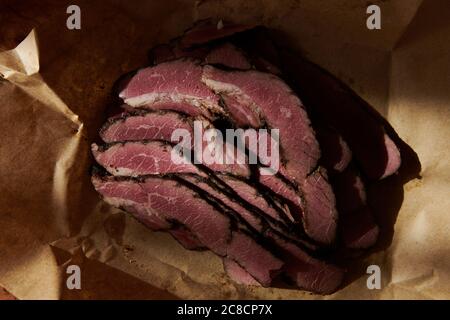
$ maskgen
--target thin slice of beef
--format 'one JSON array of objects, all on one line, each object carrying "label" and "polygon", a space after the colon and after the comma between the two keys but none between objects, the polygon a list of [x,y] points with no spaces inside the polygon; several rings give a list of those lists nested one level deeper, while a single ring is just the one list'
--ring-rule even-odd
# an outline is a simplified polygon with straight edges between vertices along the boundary
[{"label": "thin slice of beef", "polygon": [[176,226],[168,231],[173,237],[176,240],[186,249],[189,250],[205,250],[206,248],[192,232],[184,226],[180,225],[181,226]]},{"label": "thin slice of beef", "polygon": [[386,133],[381,123],[372,113],[371,108],[368,104],[326,71],[298,56],[283,51],[283,56],[287,66],[284,71],[295,85],[297,90],[316,116],[323,122],[335,128],[343,137],[349,145],[356,159],[367,176],[372,179],[382,179],[397,171],[401,163],[400,153],[396,145]]},{"label": "thin slice of beef", "polygon": [[[97,192],[101,195],[104,201],[115,207],[120,208],[132,214],[141,222],[149,228],[155,231],[172,229],[173,224],[165,219],[165,217],[152,210],[146,206],[147,196],[142,190],[141,186],[133,181],[113,179],[112,177],[104,177],[100,175],[94,174],[91,178],[92,183]],[[126,198],[122,197],[125,194],[129,196]]]},{"label": "thin slice of beef", "polygon": [[125,200],[121,197],[121,194],[126,193],[134,194],[137,196],[143,196],[139,184],[127,183],[117,184],[105,181],[98,175],[92,175],[92,182],[96,190],[97,190],[102,194],[105,201],[114,206],[122,209],[131,214],[148,228],[154,231],[167,231],[185,248],[189,250],[203,250],[204,247],[193,233],[181,224],[174,224],[173,221],[168,221],[163,217],[145,207],[141,202],[145,202],[145,197]]},{"label": "thin slice of beef", "polygon": [[239,284],[251,286],[261,286],[259,282],[243,268],[233,260],[226,258],[223,259],[223,263],[224,271],[226,272],[230,279]]},{"label": "thin slice of beef", "polygon": [[155,66],[139,70],[129,81],[119,95],[123,99],[125,103],[133,107],[145,107],[161,103],[163,104],[180,103],[194,106],[200,109],[200,112],[209,118],[214,114],[223,114],[223,110],[219,103],[219,98],[201,82],[202,71],[202,67],[192,60],[186,59],[183,59],[162,63]]},{"label": "thin slice of beef", "polygon": [[[304,247],[300,246],[284,235],[277,232],[273,229],[269,228],[261,231],[264,236],[271,242],[274,249],[284,257],[285,267],[284,269],[288,276],[295,281],[297,285],[304,289],[321,293],[331,293],[340,285],[343,275],[343,270],[333,265],[321,261],[311,257],[307,252],[306,254]],[[197,181],[196,185],[202,187]],[[215,192],[208,191],[212,194]]]},{"label": "thin slice of beef", "polygon": [[341,284],[344,276],[344,270],[336,266],[311,257],[298,247],[282,239],[277,239],[278,244],[282,250],[284,257],[285,265],[283,269],[284,273],[300,288],[310,291],[322,294],[330,294],[337,290]]},{"label": "thin slice of beef", "polygon": [[214,200],[222,205],[227,207],[234,211],[238,215],[237,219],[241,219],[248,224],[249,228],[258,232],[262,231],[264,227],[264,223],[261,216],[259,216],[244,206],[243,207],[236,197],[231,197],[227,194],[221,190],[220,186],[217,186],[214,181],[210,178],[206,178],[198,175],[188,174],[180,174],[179,177],[189,183],[199,188],[215,199]]},{"label": "thin slice of beef", "polygon": [[300,100],[282,80],[273,75],[256,71],[236,71],[226,72],[210,66],[205,65],[202,80],[205,84],[217,93],[232,97],[266,123],[270,129],[280,129],[280,143],[282,150],[282,158],[290,178],[298,182],[302,181],[315,167],[320,156],[319,146],[307,115]]},{"label": "thin slice of beef", "polygon": [[[324,170],[320,169],[310,175],[311,171],[316,167],[320,154],[319,146],[307,115],[300,101],[282,80],[274,76],[255,71],[236,72],[226,72],[209,66],[205,66],[202,81],[217,93],[232,97],[234,101],[263,121],[271,128],[279,129],[280,146],[283,166],[279,169],[286,174],[288,179],[293,180],[301,188],[305,201],[303,211],[303,218],[305,229],[309,236],[315,240],[329,245],[334,239],[336,231],[337,214],[334,195],[328,181]],[[291,126],[293,122],[297,126]]]},{"label": "thin slice of beef", "polygon": [[196,173],[200,174],[199,169],[191,162],[190,162],[177,152],[174,152],[171,144],[161,141],[144,140],[146,141],[133,141],[114,143],[103,146],[98,146],[95,142],[92,146],[92,152],[96,161],[107,170],[110,174],[118,176],[130,176],[135,177],[143,175],[154,174],[184,172]]},{"label": "thin slice of beef", "polygon": [[232,120],[236,125],[237,127],[242,128],[248,127],[257,128],[261,127],[263,124],[263,122],[259,115],[255,113],[251,110],[241,104],[238,100],[231,96],[227,95],[220,95],[223,106],[229,115]]},{"label": "thin slice of beef", "polygon": [[[289,206],[292,218],[296,221],[300,221],[303,216],[303,208],[305,208],[304,200],[299,192],[290,184],[285,181],[278,175],[265,175],[259,174],[258,182],[265,186],[284,199],[284,202]],[[260,166],[259,171],[263,171],[265,169]]]},{"label": "thin slice of beef", "polygon": [[204,59],[204,62],[208,64],[216,64],[224,66],[235,69],[239,69],[246,70],[252,67],[244,52],[232,44],[230,43],[224,43],[213,48]]},{"label": "thin slice of beef", "polygon": [[288,241],[292,241],[303,248],[307,251],[312,253],[318,248],[305,237],[301,229],[289,223],[290,221],[283,217],[281,212],[273,207],[271,203],[267,201],[265,197],[261,195],[260,191],[251,184],[244,180],[227,174],[219,174],[209,179],[197,175],[187,174],[179,174],[178,176],[182,179],[204,191],[222,205],[232,210],[237,219],[247,226],[253,232],[265,236],[268,229],[272,229]]},{"label": "thin slice of beef", "polygon": [[261,175],[258,181],[271,189],[285,199],[285,201],[289,207],[294,219],[302,221],[304,230],[308,236],[315,240],[324,244],[331,244],[335,238],[338,215],[336,208],[336,203],[335,196],[331,187],[328,182],[326,173],[323,169],[319,168],[305,179],[301,186],[301,190],[295,186],[287,182],[282,178],[276,175],[270,176],[265,176]]},{"label": "thin slice of beef", "polygon": [[254,207],[258,208],[268,216],[277,221],[284,223],[288,222],[287,218],[280,215],[279,211],[275,208],[262,196],[258,190],[246,181],[237,177],[227,174],[218,174],[217,177],[226,183],[226,185],[236,192],[236,194]]},{"label": "thin slice of beef", "polygon": [[169,142],[177,143],[181,141],[172,141],[172,134],[177,129],[185,129],[193,138],[193,123],[185,116],[177,112],[169,111],[158,111],[134,110],[134,111],[122,113],[121,115],[109,119],[103,126],[100,131],[100,137],[107,143],[122,141],[143,140],[163,140]]},{"label": "thin slice of beef", "polygon": [[[141,112],[129,114],[123,117],[110,120],[107,125],[104,126],[101,134],[104,140],[115,142],[116,141],[122,141],[148,139],[162,139],[170,142],[173,130],[177,127],[190,130],[192,136],[192,124],[196,118],[191,118],[172,112],[156,112],[141,111]],[[208,175],[215,174],[218,181],[222,181],[224,186],[229,189],[236,191],[238,196],[256,207],[260,208],[261,212],[278,221],[289,222],[294,220],[289,210],[283,210],[283,205],[280,200],[276,205],[273,198],[277,195],[267,195],[261,196],[258,186],[249,184],[248,180],[243,180],[237,177],[211,172]],[[140,175],[153,173],[140,171]],[[267,202],[268,196],[271,201]]]},{"label": "thin slice of beef", "polygon": [[[274,236],[279,246],[279,250],[284,257],[285,264],[283,268],[283,273],[289,277],[299,288],[321,294],[329,294],[335,292],[342,282],[344,274],[344,270],[331,264],[312,258],[305,253],[300,249],[292,244]],[[253,285],[258,286],[259,284],[248,272],[232,260],[227,259],[223,259],[224,269],[230,278],[237,283],[247,285]]]},{"label": "thin slice of beef", "polygon": [[328,181],[326,172],[323,168],[319,168],[306,178],[302,184],[302,190],[305,203],[303,218],[304,229],[310,237],[325,244],[330,244],[334,241],[336,234],[338,215],[336,208],[336,202],[334,193]]},{"label": "thin slice of beef", "polygon": [[[189,159],[186,155],[180,155],[179,151],[170,144],[164,141],[148,140],[134,141],[119,142],[101,146],[94,144],[92,146],[92,152],[96,161],[110,173],[117,176],[130,176],[135,177],[143,175],[149,175],[173,173],[194,173],[201,174],[199,168],[194,164],[194,160],[191,154]],[[213,171],[227,172],[242,176],[249,176],[250,173],[247,165],[234,163],[230,164],[218,163],[213,163],[206,166]]]},{"label": "thin slice of beef", "polygon": [[122,109],[130,113],[132,113],[137,110],[138,111],[143,111],[147,110],[152,111],[170,111],[177,112],[181,114],[192,116],[197,117],[195,116],[200,116],[204,117],[209,120],[214,120],[215,116],[209,111],[192,104],[185,102],[174,102],[160,101],[158,102],[151,103],[138,107],[133,107],[126,104],[122,104]]},{"label": "thin slice of beef", "polygon": [[[244,230],[239,229],[227,213],[222,211],[210,201],[202,197],[193,190],[173,179],[153,176],[137,181],[129,178],[101,177],[93,177],[95,188],[104,198],[108,203],[111,198],[115,206],[121,202],[128,203],[136,203],[147,210],[150,215],[157,215],[168,221],[172,221],[176,224],[185,226],[206,247],[222,257],[227,257],[235,261],[263,285],[267,286],[271,284],[273,278],[284,264],[269,251],[257,242]],[[133,192],[124,192],[123,184],[126,184],[125,190],[130,188],[130,184],[136,186]]]}]

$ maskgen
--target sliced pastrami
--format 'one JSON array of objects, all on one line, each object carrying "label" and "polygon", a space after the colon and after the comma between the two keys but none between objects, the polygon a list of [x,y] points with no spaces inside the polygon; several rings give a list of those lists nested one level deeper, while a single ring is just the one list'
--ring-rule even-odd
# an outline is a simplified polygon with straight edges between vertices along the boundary
[{"label": "sliced pastrami", "polygon": [[135,112],[126,113],[108,120],[103,126],[100,131],[100,137],[107,143],[122,141],[141,140],[161,140],[176,143],[181,141],[172,141],[172,134],[177,129],[185,129],[193,138],[192,124],[187,117],[177,112],[165,111],[157,111],[153,112],[144,110],[134,111]]},{"label": "sliced pastrami", "polygon": [[[193,159],[187,158],[187,155],[180,155],[179,150],[174,149],[171,144],[161,141],[144,140],[140,141],[128,141],[121,143],[115,143],[104,146],[92,145],[92,152],[96,161],[106,169],[110,173],[117,176],[128,176],[135,177],[143,175],[152,175],[172,173],[194,173],[201,174],[199,168],[193,163]],[[248,166],[244,164],[234,164],[213,163],[206,166],[211,170],[215,171],[232,173],[237,175],[248,176],[249,172]]]},{"label": "sliced pastrami", "polygon": [[265,198],[259,193],[257,189],[243,180],[233,176],[224,174],[218,174],[217,177],[223,181],[240,197],[253,206],[260,209],[260,210],[273,219],[280,222],[284,222],[286,221],[284,217],[281,217],[279,212],[267,202]]},{"label": "sliced pastrami", "polygon": [[102,166],[111,174],[118,176],[130,176],[134,177],[151,174],[155,175],[159,174],[183,172],[200,173],[199,169],[177,152],[173,152],[173,148],[170,144],[160,141],[153,141],[132,141],[121,143],[116,143],[105,146],[92,145],[92,152],[96,161]]},{"label": "sliced pastrami", "polygon": [[[92,183],[97,192],[101,195],[104,201],[115,207],[120,208],[134,215],[142,223],[152,230],[156,231],[169,229],[173,227],[172,223],[168,222],[165,218],[149,208],[145,204],[147,200],[147,195],[143,193],[140,185],[131,181],[125,180],[121,181],[110,178],[105,178],[94,174],[91,178]],[[129,196],[123,197],[124,194]]]},{"label": "sliced pastrami", "polygon": [[[175,128],[183,128],[191,132],[192,137],[192,124],[193,120],[172,112],[140,112],[136,114],[131,114],[119,119],[114,119],[108,122],[103,128],[101,135],[105,141],[109,142],[120,141],[148,139],[160,139],[170,141],[172,133]],[[276,209],[269,205],[266,201],[256,189],[245,181],[240,179],[218,173],[218,178],[223,180],[228,187],[238,192],[238,195],[253,205],[260,208],[266,214],[276,220],[283,221]],[[290,214],[287,209],[286,214]],[[289,219],[294,219],[289,215]]]},{"label": "sliced pastrami", "polygon": [[[94,175],[91,179],[95,188],[103,197],[104,201],[114,206],[122,209],[131,214],[148,228],[154,231],[167,231],[185,248],[189,250],[202,250],[204,247],[194,235],[185,227],[179,224],[177,225],[167,221],[163,216],[145,206],[146,196],[142,192],[141,188],[138,184],[124,181],[120,184],[106,181],[99,176]],[[129,194],[128,198],[124,198],[123,194]]]},{"label": "sliced pastrami", "polygon": [[[260,174],[258,180],[261,184],[265,186],[284,199],[287,203],[290,209],[292,219],[296,221],[300,221],[303,216],[303,209],[305,205],[304,201],[297,190],[295,190],[293,186],[284,181],[277,175],[264,175]],[[259,168],[260,172],[265,168]]]},{"label": "sliced pastrami", "polygon": [[[272,279],[283,266],[283,262],[277,258],[269,251],[259,244],[244,230],[236,230],[228,214],[220,210],[210,202],[206,200],[193,190],[173,179],[151,176],[139,181],[109,176],[110,177],[96,177],[94,184],[97,190],[106,200],[112,198],[120,198],[124,201],[137,202],[148,210],[150,214],[162,217],[167,221],[172,221],[176,225],[181,224],[191,231],[196,238],[209,249],[220,256],[227,257],[235,261],[263,285],[267,286],[271,284]],[[122,192],[122,184],[128,185],[133,184],[137,185],[136,189],[131,192]],[[103,186],[108,183],[108,188]]]},{"label": "sliced pastrami", "polygon": [[[289,208],[290,215],[297,221],[301,219],[304,230],[309,237],[314,240],[323,244],[329,245],[335,240],[338,216],[336,208],[336,199],[331,186],[328,181],[327,172],[320,167],[309,175],[301,182],[299,187],[293,185],[278,175],[259,175],[259,182],[274,191],[287,201],[286,203]],[[265,167],[258,170],[263,171]]]},{"label": "sliced pastrami", "polygon": [[249,225],[249,228],[263,235],[266,228],[273,228],[284,234],[289,238],[300,241],[302,239],[289,228],[286,218],[282,216],[282,212],[274,208],[259,191],[259,190],[245,180],[228,174],[222,174],[218,173],[209,179],[200,176],[188,174],[179,175],[180,178],[196,186],[205,191],[215,199],[238,214],[240,219]]},{"label": "sliced pastrami", "polygon": [[238,100],[231,96],[227,95],[221,95],[221,99],[223,103],[225,109],[227,110],[230,117],[235,123],[239,127],[247,127],[249,126],[255,128],[261,127],[263,123],[258,115],[241,104]]},{"label": "sliced pastrami", "polygon": [[[222,96],[231,96],[234,101],[266,123],[271,128],[279,129],[280,146],[282,154],[283,166],[279,168],[281,173],[298,184],[306,201],[303,211],[303,219],[305,230],[312,239],[329,245],[333,241],[336,231],[337,214],[333,192],[325,177],[326,173],[322,168],[319,173],[308,174],[316,165],[320,154],[319,147],[307,116],[299,100],[281,80],[273,76],[254,71],[238,72],[225,72],[206,65],[202,79],[207,85]],[[262,158],[263,163],[269,160]],[[297,123],[294,128],[291,123]],[[241,123],[246,119],[240,118]]]},{"label": "sliced pastrami", "polygon": [[334,196],[326,178],[324,178],[325,173],[321,168],[318,173],[309,174],[317,164],[320,154],[318,143],[311,128],[309,119],[300,101],[291,91],[287,85],[278,78],[274,76],[255,71],[236,72],[225,72],[206,65],[202,79],[208,86],[218,93],[231,96],[265,121],[270,128],[279,129],[279,138],[283,164],[279,171],[286,175],[288,179],[296,182],[303,191],[306,202],[303,215],[305,230],[311,238],[317,241],[329,244],[333,241],[335,235],[337,215]]},{"label": "sliced pastrami", "polygon": [[261,286],[261,284],[251,275],[243,268],[233,260],[226,258],[223,259],[223,264],[224,270],[229,277],[230,279],[239,284],[253,286]]},{"label": "sliced pastrami", "polygon": [[180,178],[196,186],[207,193],[213,198],[220,203],[228,207],[238,214],[242,219],[244,221],[249,224],[250,227],[257,231],[263,230],[263,224],[261,218],[257,216],[251,211],[240,204],[237,199],[233,197],[229,197],[228,195],[221,191],[219,186],[215,185],[212,181],[203,177],[196,175],[184,174],[179,176]]},{"label": "sliced pastrami", "polygon": [[234,71],[228,72],[217,69],[211,66],[205,66],[202,78],[204,83],[218,94],[231,96],[261,119],[265,121],[270,128],[279,130],[280,143],[282,155],[289,178],[299,182],[303,180],[315,167],[320,156],[320,150],[308,117],[300,100],[282,80],[273,75],[256,71]]},{"label": "sliced pastrami", "polygon": [[186,249],[189,250],[203,250],[206,248],[205,247],[199,240],[190,230],[183,226],[177,226],[167,231]]},{"label": "sliced pastrami", "polygon": [[259,245],[248,235],[244,231],[238,232],[234,231],[232,234],[232,238],[227,249],[226,254],[227,257],[235,261],[262,285],[265,286],[269,286],[272,282],[272,281],[279,273],[284,264],[280,259],[274,257],[272,253],[260,245]]},{"label": "sliced pastrami", "polygon": [[224,66],[235,69],[239,69],[246,70],[251,68],[251,65],[249,61],[246,57],[243,51],[239,49],[230,43],[224,43],[224,44],[214,47],[205,58],[205,63],[210,64],[216,64]]},{"label": "sliced pastrami", "polygon": [[133,107],[147,107],[152,108],[154,104],[162,103],[164,105],[174,103],[194,106],[200,109],[201,113],[208,117],[212,114],[223,114],[223,110],[219,103],[219,97],[209,90],[205,85],[201,83],[202,67],[193,61],[186,59],[182,59],[163,63],[154,66],[139,70],[129,81],[119,95],[123,99],[125,103]]},{"label": "sliced pastrami", "polygon": [[322,169],[318,169],[308,176],[302,184],[302,190],[304,199],[306,203],[304,210],[303,222],[306,233],[317,241],[326,244],[331,244],[335,239],[338,215],[337,213],[335,196],[327,178],[326,172]]},{"label": "sliced pastrami", "polygon": [[283,251],[285,264],[283,271],[299,288],[321,294],[329,294],[334,292],[341,285],[345,271],[336,266],[316,259],[311,257],[299,248],[291,243],[278,238],[277,243]]},{"label": "sliced pastrami", "polygon": [[[225,256],[227,245],[231,238],[231,227],[229,218],[215,211],[209,204],[198,197],[195,192],[187,188],[172,180],[156,177],[149,177],[141,182],[128,179],[117,179],[113,177],[97,178],[97,191],[104,196],[106,201],[114,195],[115,198],[119,198],[125,201],[131,201],[136,202],[147,209],[152,215],[156,215],[162,217],[167,221],[173,221],[189,228],[198,239],[212,250]],[[123,185],[130,189],[130,185],[135,185],[133,192],[122,192]],[[103,184],[108,184],[109,188],[103,188]]]},{"label": "sliced pastrami", "polygon": [[137,111],[139,112],[148,110],[153,111],[170,111],[177,112],[184,115],[192,116],[196,117],[197,116],[202,116],[210,120],[214,119],[214,116],[207,110],[200,108],[197,106],[190,104],[186,102],[175,102],[159,101],[161,102],[156,102],[138,107],[133,107],[126,104],[122,104],[122,109],[130,113]]},{"label": "sliced pastrami", "polygon": [[251,231],[271,239],[273,231],[288,241],[292,242],[296,245],[300,246],[309,252],[314,252],[318,247],[307,238],[306,240],[303,231],[289,224],[286,218],[282,216],[282,212],[274,208],[259,191],[254,186],[240,178],[224,174],[217,174],[209,180],[203,177],[197,175],[187,174],[179,174],[178,177],[183,180],[205,192],[221,205],[229,210],[231,214]]}]

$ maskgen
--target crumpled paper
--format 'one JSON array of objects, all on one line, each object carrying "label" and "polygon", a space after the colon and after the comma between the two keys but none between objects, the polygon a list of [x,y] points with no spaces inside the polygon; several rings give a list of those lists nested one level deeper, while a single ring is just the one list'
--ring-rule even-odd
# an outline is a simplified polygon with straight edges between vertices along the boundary
[{"label": "crumpled paper", "polygon": [[[128,1],[77,1],[81,11],[81,30],[67,30],[66,25],[68,1],[3,1],[0,10],[1,31],[0,46],[0,95],[1,99],[0,154],[0,285],[20,299],[157,298],[278,299],[450,299],[450,214],[450,160],[450,92],[447,87],[450,79],[450,43],[450,4],[444,0],[407,0],[375,1],[382,11],[382,29],[371,31],[366,28],[366,4],[358,0],[331,0],[325,5],[315,0],[188,1],[142,1],[137,5]],[[420,177],[405,170],[371,188],[368,193],[376,195],[374,206],[379,209],[395,186],[400,196],[394,204],[393,235],[385,244],[359,260],[356,274],[343,289],[332,295],[323,297],[288,288],[256,288],[237,285],[225,276],[220,259],[208,252],[192,252],[185,250],[167,234],[151,232],[126,214],[103,203],[89,182],[89,169],[92,162],[89,147],[105,117],[105,110],[117,101],[110,93],[115,80],[121,75],[146,64],[147,50],[178,35],[195,21],[208,16],[241,23],[262,24],[276,31],[280,42],[330,71],[348,85],[372,105],[387,119],[400,137],[416,152],[421,164]],[[365,268],[373,264],[381,266],[381,290],[368,290]],[[67,290],[67,266],[76,264],[81,268],[82,290]]]}]

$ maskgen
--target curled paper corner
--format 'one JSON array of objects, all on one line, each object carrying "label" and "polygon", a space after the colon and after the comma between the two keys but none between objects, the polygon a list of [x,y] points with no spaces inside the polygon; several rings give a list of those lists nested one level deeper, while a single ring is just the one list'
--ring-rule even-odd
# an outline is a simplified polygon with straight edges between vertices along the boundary
[{"label": "curled paper corner", "polygon": [[24,73],[28,75],[32,75],[39,72],[39,53],[36,33],[34,28],[23,41],[14,49],[17,54],[20,58],[24,69],[23,68]]},{"label": "curled paper corner", "polygon": [[28,76],[34,75],[39,72],[40,65],[39,64],[39,53],[37,37],[35,29],[32,29],[25,39],[14,49],[6,51],[0,53],[0,71],[4,78],[8,79],[12,75],[19,73]]},{"label": "curled paper corner", "polygon": [[21,89],[35,99],[40,101],[45,105],[57,112],[62,114],[69,120],[77,126],[76,131],[77,135],[83,133],[83,127],[78,115],[73,112],[69,107],[45,81],[39,73],[40,69],[39,52],[39,45],[37,33],[33,28],[25,39],[15,48],[11,50],[0,52],[0,75],[7,80]]}]

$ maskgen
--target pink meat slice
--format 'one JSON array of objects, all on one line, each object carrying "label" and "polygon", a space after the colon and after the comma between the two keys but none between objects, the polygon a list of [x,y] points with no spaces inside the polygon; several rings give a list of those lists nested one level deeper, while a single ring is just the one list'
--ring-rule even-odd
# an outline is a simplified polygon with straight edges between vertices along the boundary
[{"label": "pink meat slice", "polygon": [[223,262],[224,270],[230,278],[230,279],[239,284],[251,286],[261,286],[258,281],[243,268],[233,260],[224,257]]},{"label": "pink meat slice", "polygon": [[137,72],[126,85],[119,95],[123,99],[125,103],[133,107],[145,107],[160,103],[164,104],[179,103],[190,105],[200,108],[202,114],[209,115],[212,113],[223,113],[223,109],[219,104],[219,98],[201,82],[202,71],[202,67],[193,61],[188,59],[180,59],[159,64],[155,66],[142,69]]},{"label": "pink meat slice", "polygon": [[141,140],[162,140],[175,143],[180,141],[172,141],[172,134],[177,129],[185,130],[193,137],[192,123],[184,116],[177,112],[165,111],[153,112],[143,111],[135,113],[126,113],[114,118],[108,120],[105,125],[101,128],[100,133],[102,140],[108,143],[120,141]]},{"label": "pink meat slice", "polygon": [[[287,201],[293,220],[298,221],[302,220],[303,214],[303,209],[305,205],[304,201],[296,190],[290,185],[285,182],[275,175],[260,175],[258,181],[262,184],[267,187]],[[258,170],[263,170],[263,167]]]},{"label": "pink meat slice", "polygon": [[222,174],[217,175],[221,179],[242,198],[249,203],[254,206],[261,209],[266,214],[272,218],[278,221],[282,222],[284,221],[276,209],[269,204],[267,202],[255,188],[244,181],[238,178]]},{"label": "pink meat slice", "polygon": [[336,208],[336,202],[334,193],[327,179],[326,172],[322,169],[318,169],[306,178],[302,185],[302,190],[305,202],[305,206],[303,212],[303,222],[305,230],[309,236],[318,241],[326,244],[330,244],[334,241],[336,234],[338,215]]},{"label": "pink meat slice", "polygon": [[230,117],[235,122],[237,126],[241,127],[245,127],[250,126],[256,128],[260,127],[262,124],[262,122],[258,115],[251,110],[242,105],[238,100],[231,96],[227,95],[220,95],[223,101]]},{"label": "pink meat slice", "polygon": [[[142,192],[141,188],[138,184],[132,183],[121,183],[121,184],[105,181],[99,177],[94,175],[92,178],[92,182],[95,188],[102,194],[105,201],[110,204],[116,207],[119,207],[131,214],[148,228],[154,231],[167,231],[185,248],[189,250],[199,250],[204,248],[203,244],[185,227],[180,225],[176,226],[169,222],[164,217],[149,209],[143,204],[146,200],[146,196]],[[131,195],[126,199],[122,198],[123,193]]]},{"label": "pink meat slice", "polygon": [[321,294],[330,294],[337,290],[341,284],[344,276],[344,270],[332,264],[327,263],[311,257],[300,248],[289,242],[282,239],[276,235],[272,235],[272,237],[280,248],[283,255],[285,263],[283,271],[299,288]]},{"label": "pink meat slice", "polygon": [[[140,221],[149,228],[154,231],[167,230],[173,227],[171,223],[166,220],[165,217],[147,207],[146,208],[147,195],[142,190],[140,185],[131,181],[121,181],[120,183],[112,178],[103,178],[94,174],[91,178],[92,183],[97,192],[101,195],[104,201],[115,207],[120,208],[132,214]],[[123,196],[124,194],[128,196],[125,199]]]},{"label": "pink meat slice", "polygon": [[[143,175],[152,175],[172,173],[193,173],[202,174],[195,164],[184,156],[174,151],[173,147],[169,144],[161,141],[144,140],[142,141],[128,141],[121,143],[115,143],[105,147],[100,147],[94,143],[92,146],[92,152],[97,162],[107,170],[110,174],[118,176],[128,176],[135,177]],[[249,176],[249,169],[247,165],[234,163],[230,164],[214,163],[207,166],[214,171],[227,172],[243,176]]]},{"label": "pink meat slice", "polygon": [[298,184],[306,201],[303,210],[303,217],[304,225],[308,227],[306,231],[311,238],[322,243],[329,244],[333,241],[336,231],[337,212],[335,208],[335,200],[331,188],[325,176],[325,172],[321,169],[319,173],[314,173],[308,176],[315,167],[320,156],[319,146],[311,127],[309,119],[300,101],[286,84],[275,76],[255,71],[228,72],[222,71],[210,66],[205,66],[202,81],[218,94],[230,96],[253,113],[257,117],[264,120],[271,128],[279,129],[279,137],[284,165],[279,169],[287,178]]},{"label": "pink meat slice", "polygon": [[[125,141],[132,140],[155,139],[171,141],[172,132],[177,128],[186,129],[193,137],[192,124],[195,119],[186,117],[174,112],[140,112],[137,114],[130,114],[118,119],[114,118],[105,125],[101,131],[101,135],[106,142]],[[218,177],[224,181],[229,187],[237,192],[239,196],[254,206],[259,208],[268,215],[277,220],[283,221],[278,211],[267,203],[267,202],[256,189],[245,181],[228,175],[217,173]],[[221,200],[227,201],[228,197],[223,196]],[[208,191],[211,193],[215,191],[210,187]],[[234,201],[229,201],[235,206],[237,205]],[[203,183],[205,189],[208,185]],[[291,214],[288,210],[286,213]]]},{"label": "pink meat slice", "polygon": [[[100,147],[94,143],[92,146],[92,152],[96,161],[107,170],[110,174],[118,176],[129,176],[136,177],[142,175],[184,172],[195,173],[200,173],[199,169],[192,163],[181,163],[185,159],[177,153],[172,152],[173,150],[172,146],[166,143],[158,141],[128,141],[123,143],[115,143],[106,147]],[[176,158],[180,163],[173,161],[172,157]]]},{"label": "pink meat slice", "polygon": [[[148,177],[144,180],[139,182],[128,179],[118,179],[110,176],[101,178],[93,176],[93,182],[94,186],[107,202],[113,205],[130,202],[137,203],[147,209],[150,215],[155,215],[184,226],[189,229],[196,238],[209,249],[220,256],[229,258],[235,261],[246,270],[263,285],[267,286],[271,284],[273,278],[284,264],[269,251],[260,245],[244,231],[233,230],[228,216],[219,211],[191,189],[171,179],[156,177]],[[123,192],[122,184],[130,188],[129,184],[138,186],[131,192]],[[113,203],[108,202],[113,198]]]},{"label": "pink meat slice", "polygon": [[184,102],[159,101],[143,105],[139,107],[134,107],[124,104],[123,103],[122,108],[129,112],[134,112],[137,108],[138,110],[163,111],[172,111],[191,116],[202,116],[210,120],[215,118],[210,111],[188,103]]},{"label": "pink meat slice", "polygon": [[202,80],[205,84],[217,93],[230,96],[237,100],[257,115],[264,118],[269,127],[280,130],[280,144],[283,151],[283,158],[286,162],[286,169],[290,178],[298,182],[303,180],[306,176],[315,167],[320,156],[319,146],[311,127],[309,119],[300,100],[282,80],[273,75],[256,71],[238,71],[226,72],[210,66],[205,65]]},{"label": "pink meat slice", "polygon": [[248,223],[252,227],[256,230],[260,231],[263,227],[259,218],[255,217],[255,215],[249,210],[240,205],[235,199],[231,198],[224,193],[220,191],[208,184],[206,180],[202,177],[194,175],[181,175],[180,177],[185,180],[195,185],[204,191],[206,191],[209,195],[218,200],[233,210],[240,215],[242,219]]},{"label": "pink meat slice", "polygon": [[178,226],[174,228],[167,231],[186,249],[189,250],[201,250],[205,249],[205,247],[199,240],[190,230],[183,226]]},{"label": "pink meat slice", "polygon": [[[330,294],[337,290],[343,279],[344,271],[338,267],[310,257],[300,249],[294,245],[275,236],[274,237],[280,247],[280,251],[284,255],[285,263],[282,271],[300,288],[322,294]],[[233,260],[223,259],[224,269],[230,278],[234,281],[240,284],[259,286],[260,284],[243,268]]]}]

